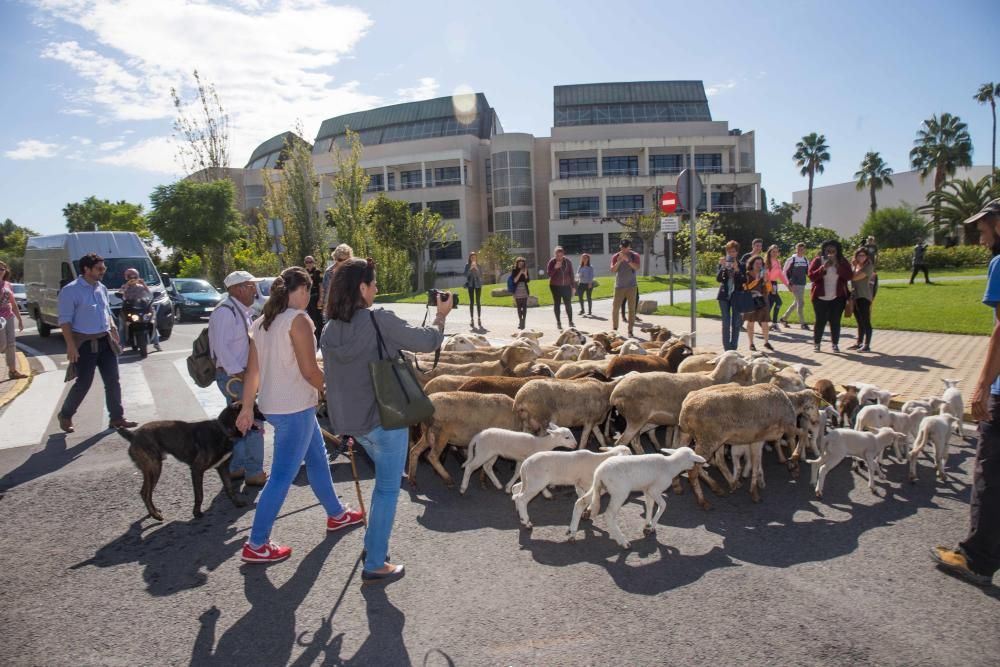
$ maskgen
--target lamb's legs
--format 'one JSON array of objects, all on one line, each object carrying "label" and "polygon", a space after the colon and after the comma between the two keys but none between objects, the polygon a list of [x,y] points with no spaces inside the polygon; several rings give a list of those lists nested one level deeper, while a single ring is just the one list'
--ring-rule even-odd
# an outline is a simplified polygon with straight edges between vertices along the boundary
[{"label": "lamb's legs", "polygon": [[[647,523],[644,529],[644,534],[655,534],[658,523],[665,509],[666,502],[661,493],[651,494],[647,492],[646,496],[647,500]],[[649,514],[653,502],[657,505],[657,509],[650,519]]]},{"label": "lamb's legs", "polygon": [[638,435],[645,422],[634,427],[634,422],[627,422],[626,428],[616,441],[615,445],[629,444],[635,454],[640,454],[644,453],[638,441]]},{"label": "lamb's legs", "polygon": [[575,502],[571,520],[567,533],[571,541],[575,539],[576,534],[578,530],[579,523],[585,509],[590,501],[590,495],[586,493]]},{"label": "lamb's legs", "polygon": [[878,463],[879,454],[874,455],[870,453],[866,453],[865,459],[867,466],[868,486],[870,491],[874,492],[874,472]]},{"label": "lamb's legs", "polygon": [[434,439],[434,443],[428,455],[428,460],[434,469],[444,481],[446,486],[450,488],[455,485],[450,475],[440,462],[440,456],[442,452],[448,444],[448,439],[451,435],[446,428],[443,428]]},{"label": "lamb's legs", "polygon": [[408,479],[411,487],[416,488],[416,474],[418,459],[421,453],[431,447],[429,428],[423,426],[421,437],[410,450],[408,465]]},{"label": "lamb's legs", "polygon": [[532,528],[526,505],[539,493],[537,489],[530,489],[522,485],[521,490],[512,496],[522,524],[526,528]]},{"label": "lamb's legs", "polygon": [[762,485],[760,477],[762,452],[764,442],[750,444],[750,457],[751,476],[750,491],[753,502],[760,502],[760,497],[759,490]]},{"label": "lamb's legs", "polygon": [[523,460],[517,460],[514,474],[504,489],[506,493],[510,493],[512,487],[520,478],[521,472],[521,468],[523,464]]},{"label": "lamb's legs", "polygon": [[618,523],[620,510],[622,506],[627,499],[628,493],[611,492],[609,502],[605,515],[607,519],[609,535],[624,549],[630,548],[630,544],[622,532]]},{"label": "lamb's legs", "polygon": [[816,497],[821,499],[823,485],[828,471],[834,468],[843,460],[844,456],[842,453],[832,453],[828,450],[825,455],[826,459],[824,463],[819,468],[817,481],[815,489]]}]

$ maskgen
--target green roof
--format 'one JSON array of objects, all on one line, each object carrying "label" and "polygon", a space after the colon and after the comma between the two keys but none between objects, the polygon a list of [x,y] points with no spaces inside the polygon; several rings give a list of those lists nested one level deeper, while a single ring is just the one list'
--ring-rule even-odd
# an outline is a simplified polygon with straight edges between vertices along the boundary
[{"label": "green roof", "polygon": [[555,107],[638,102],[707,102],[703,81],[655,81],[581,84],[554,86],[554,103]]},{"label": "green roof", "polygon": [[[316,138],[317,144],[321,139],[343,135],[348,127],[355,132],[361,132],[365,130],[442,118],[453,118],[455,114],[451,95],[429,100],[397,104],[343,115],[327,119],[322,123]],[[483,93],[476,93],[476,105],[477,117],[482,118],[491,115],[492,110]]]},{"label": "green roof", "polygon": [[291,131],[286,131],[267,140],[259,145],[252,153],[247,163],[247,168],[259,158],[281,150],[285,147],[286,141],[290,142],[299,141],[311,146],[306,140]]}]

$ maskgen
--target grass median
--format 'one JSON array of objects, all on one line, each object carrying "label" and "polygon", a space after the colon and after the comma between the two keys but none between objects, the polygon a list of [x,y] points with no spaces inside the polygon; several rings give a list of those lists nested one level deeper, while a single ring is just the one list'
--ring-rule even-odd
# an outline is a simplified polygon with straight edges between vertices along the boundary
[{"label": "grass median", "polygon": [[[482,296],[482,305],[511,307],[515,306],[512,297],[508,295],[495,297],[490,294],[493,289],[506,289],[506,283],[483,285]],[[640,294],[670,290],[670,276],[637,277]],[[425,293],[411,294],[395,293],[391,294],[381,294],[376,297],[376,303],[425,303],[427,298]],[[547,278],[539,278],[528,284],[532,295],[538,298],[540,306],[552,305],[553,301]],[[614,276],[597,277],[599,285],[593,290],[592,299],[612,298],[614,293]],[[689,288],[688,275],[674,274],[674,290],[681,291]],[[699,276],[697,282],[698,288],[713,287],[718,284],[713,276]],[[468,298],[465,288],[452,288],[459,293],[462,303]]]},{"label": "grass median", "polygon": [[[981,303],[985,288],[985,279],[941,282],[928,285],[921,283],[880,285],[873,307],[872,324],[875,330],[894,330],[959,334],[988,335],[993,331],[992,312]],[[718,300],[700,300],[696,306],[697,316],[720,318],[720,310]],[[661,306],[655,312],[659,315],[687,316],[691,313],[688,302],[672,306]],[[813,325],[814,317],[807,291],[805,310],[807,322]],[[781,290],[780,294],[784,302],[782,313],[790,302],[791,294]],[[844,319],[844,326],[856,327],[856,319]],[[791,321],[794,327],[798,322],[793,311]]]}]

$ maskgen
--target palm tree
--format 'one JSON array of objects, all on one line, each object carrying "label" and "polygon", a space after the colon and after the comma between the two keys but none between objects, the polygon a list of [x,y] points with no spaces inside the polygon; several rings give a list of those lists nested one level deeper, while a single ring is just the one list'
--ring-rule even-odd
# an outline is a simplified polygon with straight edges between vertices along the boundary
[{"label": "palm tree", "polygon": [[[947,176],[954,176],[958,167],[970,167],[972,163],[972,142],[965,123],[957,117],[944,111],[939,118],[936,114],[923,122],[914,142],[915,146],[910,152],[910,157],[913,168],[920,170],[921,181],[933,170],[934,174],[934,192],[939,192]],[[940,224],[940,214],[935,209],[934,218],[935,227]]]},{"label": "palm tree", "polygon": [[995,186],[996,182],[996,98],[1000,96],[1000,84],[988,83],[983,83],[974,96],[974,99],[982,104],[989,103],[991,107],[992,119],[992,136],[991,169],[992,181]]},{"label": "palm tree", "polygon": [[854,176],[857,180],[856,188],[859,192],[867,187],[870,193],[870,205],[872,213],[877,210],[876,192],[886,185],[890,187],[894,186],[891,176],[894,172],[885,162],[877,151],[868,151],[862,161],[860,170],[856,172]]},{"label": "palm tree", "polygon": [[970,229],[963,227],[964,221],[982,209],[989,201],[1000,196],[1000,186],[991,184],[991,176],[986,176],[975,182],[971,179],[949,180],[939,190],[931,192],[928,196],[928,203],[916,210],[920,213],[933,213],[939,217],[937,228],[963,243],[976,243],[977,234],[974,226]]},{"label": "palm tree", "polygon": [[806,219],[806,227],[811,228],[812,201],[814,176],[818,173],[823,173],[824,169],[823,163],[830,161],[830,156],[824,135],[813,132],[803,137],[796,145],[796,151],[793,158],[800,169],[800,174],[809,178],[808,189]]}]

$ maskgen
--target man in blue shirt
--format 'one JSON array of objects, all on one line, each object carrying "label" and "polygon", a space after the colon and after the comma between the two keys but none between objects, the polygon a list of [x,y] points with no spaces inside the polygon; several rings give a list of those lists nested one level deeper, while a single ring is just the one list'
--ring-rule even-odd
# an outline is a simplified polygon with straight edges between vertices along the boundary
[{"label": "man in blue shirt", "polygon": [[940,567],[977,585],[990,586],[995,572],[1000,568],[1000,322],[998,310],[1000,306],[1000,199],[993,199],[978,213],[966,220],[965,224],[977,223],[980,234],[980,243],[992,249],[993,257],[989,265],[987,284],[983,303],[994,310],[994,329],[989,341],[986,359],[980,374],[972,400],[972,416],[979,424],[979,436],[973,474],[973,483],[970,504],[970,526],[968,536],[954,549],[939,546],[932,549],[931,555]]},{"label": "man in blue shirt", "polygon": [[59,325],[66,344],[68,361],[76,366],[76,378],[58,415],[60,428],[66,432],[74,432],[72,418],[91,387],[95,371],[99,368],[105,387],[106,406],[110,416],[110,428],[122,428],[135,427],[136,423],[125,419],[121,398],[117,353],[119,348],[119,337],[110,309],[107,289],[101,282],[106,270],[103,258],[95,253],[90,253],[79,260],[81,275],[61,289],[58,299]]}]

